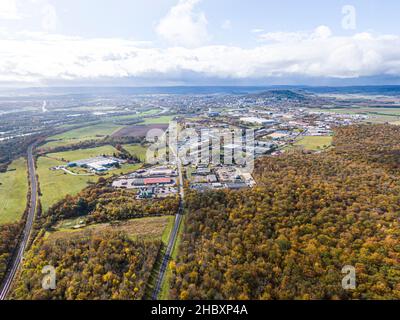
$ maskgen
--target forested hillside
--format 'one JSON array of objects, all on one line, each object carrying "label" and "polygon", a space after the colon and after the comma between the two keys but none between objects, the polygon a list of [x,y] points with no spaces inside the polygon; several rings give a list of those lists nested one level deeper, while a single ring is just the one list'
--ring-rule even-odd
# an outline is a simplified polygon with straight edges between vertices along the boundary
[{"label": "forested hillside", "polygon": [[[55,299],[70,300],[105,299],[134,300],[141,299],[146,288],[147,282],[161,246],[161,241],[132,241],[126,235],[119,233],[113,233],[100,236],[89,236],[85,238],[73,238],[69,240],[60,240],[53,242],[42,240],[33,246],[27,255],[23,265],[23,269],[12,295],[12,299],[30,299],[41,300]],[[56,268],[56,290],[43,290],[41,284],[43,276],[41,269],[48,264]]]},{"label": "forested hillside", "polygon": [[21,223],[15,223],[11,224],[0,225],[0,284],[7,269],[8,264],[12,254],[17,244],[18,237],[21,231],[22,225]]},{"label": "forested hillside", "polygon": [[[400,299],[400,216],[400,173],[399,169],[400,127],[385,125],[361,125],[338,129],[333,142],[335,149],[319,154],[305,154],[298,152],[277,157],[267,157],[257,162],[255,173],[258,183],[256,188],[243,191],[225,191],[201,193],[190,192],[187,197],[188,213],[177,264],[172,263],[171,298],[190,299]],[[346,264],[356,267],[357,286],[355,290],[344,290],[341,285],[343,275],[341,270]]]}]

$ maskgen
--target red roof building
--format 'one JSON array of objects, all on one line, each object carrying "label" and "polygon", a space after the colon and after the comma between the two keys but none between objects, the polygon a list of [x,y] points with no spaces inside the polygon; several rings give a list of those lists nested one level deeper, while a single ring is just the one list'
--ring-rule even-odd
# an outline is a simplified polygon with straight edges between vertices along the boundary
[{"label": "red roof building", "polygon": [[144,185],[153,184],[170,184],[173,180],[170,178],[148,178],[144,179]]}]

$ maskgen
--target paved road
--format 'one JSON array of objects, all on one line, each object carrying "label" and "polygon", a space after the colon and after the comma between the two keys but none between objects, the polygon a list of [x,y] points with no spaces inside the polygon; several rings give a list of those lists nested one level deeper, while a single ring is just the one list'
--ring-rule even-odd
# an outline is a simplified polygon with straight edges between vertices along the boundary
[{"label": "paved road", "polygon": [[76,176],[95,176],[95,174],[90,174],[92,173],[86,174],[78,174],[71,171],[65,168],[63,168],[59,169],[71,175]]},{"label": "paved road", "polygon": [[157,300],[158,297],[161,290],[162,285],[168,265],[177,236],[178,232],[183,216],[184,194],[183,180],[182,167],[181,160],[177,157],[178,170],[179,174],[179,184],[180,202],[178,211],[175,217],[175,221],[169,240],[165,254],[161,263],[161,266],[158,275],[156,284],[152,296],[152,300]]},{"label": "paved road", "polygon": [[6,299],[8,293],[12,284],[12,283],[22,261],[25,250],[29,239],[35,216],[36,207],[37,203],[37,181],[36,176],[35,165],[33,155],[33,149],[37,143],[35,143],[28,147],[28,165],[29,175],[31,190],[30,203],[29,210],[25,227],[23,233],[22,239],[20,243],[10,269],[6,276],[0,289],[0,300]]}]

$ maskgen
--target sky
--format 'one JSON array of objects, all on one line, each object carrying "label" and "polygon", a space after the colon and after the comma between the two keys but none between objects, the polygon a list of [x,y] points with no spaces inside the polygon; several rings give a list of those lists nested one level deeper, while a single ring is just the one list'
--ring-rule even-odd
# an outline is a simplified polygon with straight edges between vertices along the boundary
[{"label": "sky", "polygon": [[0,86],[148,86],[191,85],[331,85],[400,84],[400,0],[326,0],[283,0],[277,1],[261,0],[37,0],[0,0]]}]

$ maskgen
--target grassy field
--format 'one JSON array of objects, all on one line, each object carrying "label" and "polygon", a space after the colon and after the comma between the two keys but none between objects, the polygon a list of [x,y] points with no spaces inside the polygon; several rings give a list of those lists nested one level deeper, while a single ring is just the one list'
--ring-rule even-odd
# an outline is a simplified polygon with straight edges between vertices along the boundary
[{"label": "grassy field", "polygon": [[[67,195],[72,195],[76,194],[83,189],[90,183],[95,183],[99,178],[99,176],[93,174],[92,176],[80,176],[72,175],[60,170],[56,171],[49,170],[52,167],[60,165],[64,165],[68,162],[84,159],[101,155],[111,155],[118,150],[111,146],[96,147],[98,148],[83,149],[49,154],[45,157],[40,157],[38,160],[38,168],[39,180],[43,196],[41,198],[44,211],[46,210],[52,205],[63,198]],[[104,179],[115,175],[120,175],[135,171],[140,168],[143,164],[123,164],[120,168],[110,171],[103,175]],[[78,174],[86,174],[89,172],[80,168],[74,168],[70,170]]]},{"label": "grassy field", "polygon": [[59,139],[63,140],[68,139],[90,139],[101,138],[111,134],[121,128],[122,126],[111,123],[101,123],[98,124],[69,131],[63,133],[55,136],[51,137],[51,139]]},{"label": "grassy field", "polygon": [[103,138],[117,131],[123,127],[122,125],[118,125],[111,123],[103,123],[67,131],[61,134],[50,137],[47,140],[48,142],[40,148],[48,149],[61,146],[65,146],[74,144],[78,143],[82,141],[90,140],[94,140]]},{"label": "grassy field", "polygon": [[0,225],[3,224],[17,221],[21,218],[27,203],[27,193],[29,188],[27,174],[27,164],[25,158],[21,158],[14,161],[9,167],[7,173],[0,173]]},{"label": "grassy field", "polygon": [[322,112],[334,113],[343,114],[353,114],[366,115],[369,117],[365,122],[379,123],[392,122],[396,122],[400,121],[400,108],[383,108],[385,107],[380,108],[374,107],[359,107],[356,106],[352,107],[339,108],[325,109],[310,109],[311,111]]},{"label": "grassy field", "polygon": [[111,120],[133,120],[142,117],[154,115],[160,112],[162,110],[160,109],[152,109],[147,111],[146,111],[136,114],[119,116],[115,116],[108,118]]},{"label": "grassy field", "polygon": [[67,220],[63,221],[56,227],[56,231],[47,233],[46,238],[51,241],[73,237],[84,237],[89,231],[93,234],[99,234],[114,231],[122,231],[127,233],[132,239],[151,240],[156,239],[163,240],[166,233],[169,234],[171,227],[171,220],[173,223],[174,216],[163,216],[161,217],[148,217],[118,222],[120,223],[114,224],[106,223],[91,225],[78,229],[74,229],[74,226],[82,220],[82,218]]},{"label": "grassy field", "polygon": [[129,173],[135,171],[139,169],[144,165],[142,164],[122,164],[120,168],[113,170],[109,171],[107,175],[105,176],[107,177],[115,175],[121,175]]},{"label": "grassy field", "polygon": [[42,196],[40,197],[44,211],[46,211],[49,207],[69,194],[72,195],[76,194],[88,185],[89,182],[95,182],[98,180],[98,176],[76,176],[68,174],[62,171],[51,171],[50,168],[59,165],[65,164],[63,162],[45,157],[40,157],[37,162],[39,179]]},{"label": "grassy field", "polygon": [[110,145],[105,145],[107,146],[96,147],[98,148],[81,149],[70,151],[61,152],[55,153],[50,153],[46,155],[50,158],[53,158],[58,160],[62,160],[63,159],[68,162],[85,159],[102,155],[107,155],[111,156],[115,153],[119,153],[118,152],[114,147]]},{"label": "grassy field", "polygon": [[148,118],[146,119],[142,122],[139,124],[167,124],[175,118],[175,116],[160,116],[162,117]]},{"label": "grassy field", "polygon": [[295,143],[295,145],[304,147],[304,149],[312,151],[323,149],[331,145],[332,141],[332,137],[330,136],[304,136],[304,137]]},{"label": "grassy field", "polygon": [[136,155],[140,160],[140,161],[144,162],[146,161],[146,157],[147,147],[145,147],[139,144],[132,144],[128,145],[123,145],[123,148],[128,151],[131,155]]}]

